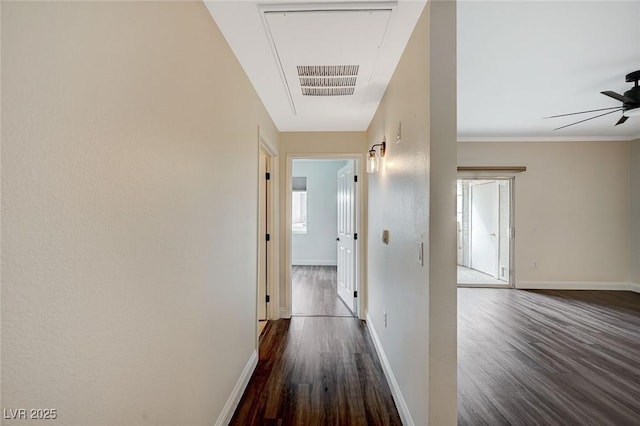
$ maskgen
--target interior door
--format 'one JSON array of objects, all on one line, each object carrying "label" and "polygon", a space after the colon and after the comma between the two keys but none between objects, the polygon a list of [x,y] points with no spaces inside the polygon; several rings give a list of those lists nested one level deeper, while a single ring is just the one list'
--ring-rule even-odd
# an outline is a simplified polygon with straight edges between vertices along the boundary
[{"label": "interior door", "polygon": [[499,216],[498,211],[498,184],[495,180],[488,182],[475,184],[471,186],[471,268],[483,272],[498,279],[498,220]]},{"label": "interior door", "polygon": [[356,198],[353,161],[349,161],[347,165],[338,170],[337,175],[337,185],[338,189],[337,194],[337,231],[338,235],[337,240],[337,291],[339,296],[349,308],[352,312],[356,313],[356,300],[355,296],[356,286],[356,267],[355,236]]},{"label": "interior door", "polygon": [[260,148],[259,155],[259,172],[258,179],[259,183],[258,194],[259,217],[258,222],[258,236],[259,240],[258,261],[258,320],[267,320],[267,304],[266,300],[267,290],[267,276],[268,272],[267,267],[268,254],[267,251],[268,245],[266,235],[268,233],[267,222],[267,199],[268,182],[266,178],[267,166],[268,159],[266,153]]}]

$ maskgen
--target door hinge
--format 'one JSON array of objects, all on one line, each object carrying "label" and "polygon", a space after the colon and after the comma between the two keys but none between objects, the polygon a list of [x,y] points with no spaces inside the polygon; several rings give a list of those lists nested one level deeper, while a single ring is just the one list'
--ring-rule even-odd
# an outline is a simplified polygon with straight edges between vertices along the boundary
[{"label": "door hinge", "polygon": [[270,172],[266,172],[265,175],[266,180],[270,180],[271,177]]},{"label": "door hinge", "polygon": [[266,295],[266,303],[270,303],[270,295]]},{"label": "door hinge", "polygon": [[270,241],[270,234],[267,233],[266,236],[266,241]]},{"label": "door hinge", "polygon": [[357,183],[358,181],[358,176],[356,175],[354,175],[354,182]]},{"label": "door hinge", "polygon": [[358,233],[354,233],[354,240],[358,240]]},{"label": "door hinge", "polygon": [[357,298],[358,296],[358,292],[356,291],[354,291],[354,296],[352,297]]}]

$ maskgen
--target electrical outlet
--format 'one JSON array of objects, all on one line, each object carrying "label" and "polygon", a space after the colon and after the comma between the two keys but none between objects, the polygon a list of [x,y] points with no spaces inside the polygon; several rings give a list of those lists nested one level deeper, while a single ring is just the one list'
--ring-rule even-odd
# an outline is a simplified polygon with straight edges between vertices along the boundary
[{"label": "electrical outlet", "polygon": [[537,269],[538,267],[538,262],[535,262],[535,260],[532,264],[532,269]]},{"label": "electrical outlet", "polygon": [[423,246],[423,242],[417,242],[417,261],[418,265],[423,266],[424,266],[424,258],[423,254],[424,254]]},{"label": "electrical outlet", "polygon": [[384,328],[387,328],[388,324],[388,314],[385,309],[383,314],[384,326]]}]

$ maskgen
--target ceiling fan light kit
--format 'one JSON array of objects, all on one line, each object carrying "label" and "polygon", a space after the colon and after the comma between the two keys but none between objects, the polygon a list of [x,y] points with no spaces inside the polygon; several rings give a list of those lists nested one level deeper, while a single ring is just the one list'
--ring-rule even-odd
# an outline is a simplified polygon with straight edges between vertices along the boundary
[{"label": "ceiling fan light kit", "polygon": [[568,127],[610,114],[622,111],[622,115],[615,125],[623,124],[628,118],[640,115],[640,88],[639,84],[640,78],[640,70],[629,73],[625,76],[625,81],[629,83],[634,83],[634,86],[622,95],[612,91],[606,91],[600,92],[604,95],[612,98],[618,101],[622,102],[622,106],[597,109],[577,112],[546,117],[544,118],[555,118],[581,114],[604,111],[608,110],[607,112],[563,126],[559,127],[553,130],[559,130]]}]

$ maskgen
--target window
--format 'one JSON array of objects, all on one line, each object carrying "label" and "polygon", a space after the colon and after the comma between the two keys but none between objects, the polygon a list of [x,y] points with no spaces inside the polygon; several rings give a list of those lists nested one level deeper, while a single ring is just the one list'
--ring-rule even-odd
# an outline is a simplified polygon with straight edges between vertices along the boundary
[{"label": "window", "polygon": [[298,234],[307,234],[307,198],[306,177],[292,177],[292,232]]}]

